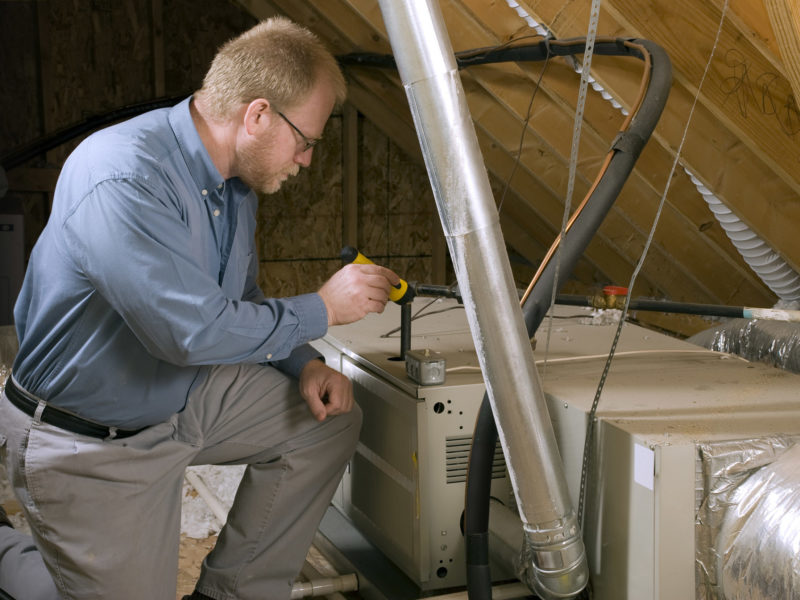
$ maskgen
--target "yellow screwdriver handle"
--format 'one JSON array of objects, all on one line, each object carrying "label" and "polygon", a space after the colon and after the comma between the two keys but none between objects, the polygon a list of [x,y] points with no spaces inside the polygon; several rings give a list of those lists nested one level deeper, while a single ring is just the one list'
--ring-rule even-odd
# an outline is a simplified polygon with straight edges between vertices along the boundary
[{"label": "yellow screwdriver handle", "polygon": [[[405,280],[401,279],[399,284],[394,286],[389,295],[389,299],[398,304],[403,304],[411,300],[414,295]],[[341,256],[342,260],[347,264],[353,263],[358,264],[376,264],[356,249],[350,246],[346,246],[342,249]]]}]

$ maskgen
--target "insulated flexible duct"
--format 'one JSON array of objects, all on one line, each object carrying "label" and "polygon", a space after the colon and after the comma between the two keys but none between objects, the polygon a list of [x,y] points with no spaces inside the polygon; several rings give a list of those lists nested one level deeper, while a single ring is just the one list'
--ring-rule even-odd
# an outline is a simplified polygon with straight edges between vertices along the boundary
[{"label": "insulated flexible duct", "polygon": [[781,300],[789,302],[800,302],[800,275],[792,268],[763,240],[758,236],[693,174],[685,170],[701,194],[728,237],[751,268],[762,280]]},{"label": "insulated flexible duct", "polygon": [[[704,507],[709,511],[705,515],[715,523],[720,519],[714,547],[712,553],[715,559],[709,574],[716,586],[716,593],[708,596],[728,600],[772,600],[780,598],[796,598],[800,584],[800,558],[797,551],[800,546],[800,445],[796,444],[781,452],[780,447],[781,440],[776,440],[778,456],[767,454],[762,459],[770,463],[747,472],[744,460],[730,465],[731,473],[721,478],[718,486],[713,490],[718,496],[716,506]],[[741,454],[754,460],[769,440],[746,440],[727,444],[739,444]]]},{"label": "insulated flexible duct", "polygon": [[532,566],[536,593],[545,598],[565,598],[579,593],[588,582],[588,569],[575,511],[571,504],[561,463],[530,346],[500,228],[498,215],[441,13],[435,1],[380,0],[380,6],[411,109],[464,304],[498,428],[520,514],[526,533],[536,549]]}]

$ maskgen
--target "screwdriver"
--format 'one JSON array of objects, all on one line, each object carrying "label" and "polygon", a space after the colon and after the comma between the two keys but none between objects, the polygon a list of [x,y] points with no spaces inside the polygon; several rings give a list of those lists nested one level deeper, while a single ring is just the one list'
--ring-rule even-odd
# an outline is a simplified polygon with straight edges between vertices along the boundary
[{"label": "screwdriver", "polygon": [[[400,305],[404,304],[412,300],[415,295],[414,289],[404,280],[400,278],[400,284],[394,285],[389,295],[389,299]],[[344,263],[348,264],[352,263],[359,264],[374,264],[374,262],[365,256],[356,249],[350,246],[345,246],[341,252],[341,258]]]}]

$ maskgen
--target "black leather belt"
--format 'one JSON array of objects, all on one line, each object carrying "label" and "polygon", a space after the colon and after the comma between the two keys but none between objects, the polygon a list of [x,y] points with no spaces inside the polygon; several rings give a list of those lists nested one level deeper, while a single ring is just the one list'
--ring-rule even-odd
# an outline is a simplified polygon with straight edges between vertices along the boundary
[{"label": "black leather belt", "polygon": [[[40,420],[43,422],[77,434],[103,439],[109,438],[114,439],[126,438],[137,434],[145,429],[127,430],[102,425],[82,418],[78,416],[48,404],[41,413]],[[9,376],[5,385],[5,392],[10,402],[20,410],[33,417],[38,407],[39,402],[22,391]]]}]

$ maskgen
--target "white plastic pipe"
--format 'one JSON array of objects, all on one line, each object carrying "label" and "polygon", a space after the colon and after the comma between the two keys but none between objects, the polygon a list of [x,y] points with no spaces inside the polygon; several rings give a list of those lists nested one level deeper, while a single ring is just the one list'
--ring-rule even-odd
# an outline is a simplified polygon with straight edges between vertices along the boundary
[{"label": "white plastic pipe", "polygon": [[701,194],[728,237],[751,268],[780,299],[789,302],[800,301],[800,275],[785,262],[767,243],[758,236],[706,186],[690,170],[684,169]]},{"label": "white plastic pipe", "polygon": [[207,505],[222,526],[226,523],[228,511],[221,503],[213,492],[207,487],[205,483],[199,475],[193,471],[187,469],[185,472],[185,477],[188,482],[198,493]]},{"label": "white plastic pipe", "polygon": [[308,582],[296,582],[293,586],[290,597],[292,600],[309,597],[314,597],[326,595],[339,592],[348,592],[358,590],[358,577],[354,574],[347,574],[336,577],[316,579]]}]

